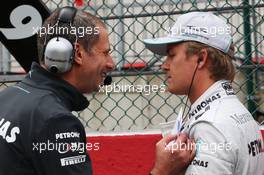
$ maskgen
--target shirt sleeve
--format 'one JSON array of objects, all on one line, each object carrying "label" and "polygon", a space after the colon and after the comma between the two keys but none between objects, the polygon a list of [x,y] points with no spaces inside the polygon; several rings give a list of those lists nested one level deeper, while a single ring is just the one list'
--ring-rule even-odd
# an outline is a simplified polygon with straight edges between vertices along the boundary
[{"label": "shirt sleeve", "polygon": [[80,121],[74,116],[70,113],[71,114],[61,114],[56,116],[49,119],[34,137],[32,145],[32,161],[36,171],[41,175],[59,175],[57,174],[66,175],[91,175],[92,171],[91,162],[89,156],[86,152],[86,135],[83,127]]},{"label": "shirt sleeve", "polygon": [[211,123],[203,122],[199,122],[194,125],[190,130],[189,134],[190,138],[194,138],[196,145],[196,155],[194,159],[186,170],[185,175],[199,175],[203,174],[222,175],[232,175],[235,169],[236,155],[234,145],[228,141],[224,135],[215,127]]}]

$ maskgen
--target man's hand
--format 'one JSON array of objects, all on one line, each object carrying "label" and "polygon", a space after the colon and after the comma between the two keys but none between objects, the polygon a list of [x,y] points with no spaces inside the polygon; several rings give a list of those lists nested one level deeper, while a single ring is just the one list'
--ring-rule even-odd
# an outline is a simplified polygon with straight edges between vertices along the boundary
[{"label": "man's hand", "polygon": [[[187,168],[187,167],[193,159],[195,155],[195,146],[194,141],[193,141],[189,139],[188,138],[186,134],[180,133],[182,134],[176,135],[170,135],[165,137],[159,141],[156,145],[156,159],[154,167],[151,172],[150,174],[153,175],[174,175],[178,174]],[[174,141],[174,143],[172,144],[168,144],[172,141]]]}]

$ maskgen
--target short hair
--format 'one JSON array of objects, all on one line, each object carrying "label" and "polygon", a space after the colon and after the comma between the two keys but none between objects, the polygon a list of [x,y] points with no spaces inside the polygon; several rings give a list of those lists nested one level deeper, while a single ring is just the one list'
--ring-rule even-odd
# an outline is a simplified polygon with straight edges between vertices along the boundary
[{"label": "short hair", "polygon": [[[101,27],[106,28],[105,24],[97,17],[85,11],[81,10],[78,9],[74,18],[72,26],[76,28],[74,29],[78,29],[81,27],[86,30],[88,28],[93,30],[97,27]],[[66,33],[62,32],[64,33],[47,34],[40,36],[41,35],[37,34],[37,42],[38,54],[39,62],[43,64],[44,58],[43,59],[44,51],[45,38],[46,36],[46,43],[52,38],[56,36],[60,36],[67,39],[72,43],[76,42],[76,37],[75,33]],[[92,48],[97,42],[99,38],[99,30],[98,33],[92,32],[88,34],[86,32],[81,38],[79,33],[77,32],[76,31],[77,37],[77,42],[84,47],[84,49],[88,52],[90,52]],[[49,27],[53,27],[57,22],[60,9],[61,8],[58,8],[46,19],[41,29],[45,29],[46,33],[48,28],[49,30]],[[68,31],[72,29],[71,28],[69,24],[65,23],[60,23],[59,27],[68,29]]]},{"label": "short hair", "polygon": [[209,64],[208,68],[210,73],[211,73],[210,78],[216,81],[223,79],[233,81],[235,76],[235,68],[232,62],[232,60],[234,57],[234,47],[232,44],[227,54],[215,48],[209,46],[205,44],[193,41],[189,41],[191,42],[186,42],[187,44],[186,52],[187,56],[195,55],[196,54],[200,54],[201,49],[205,48],[207,50],[208,54],[208,58]]}]

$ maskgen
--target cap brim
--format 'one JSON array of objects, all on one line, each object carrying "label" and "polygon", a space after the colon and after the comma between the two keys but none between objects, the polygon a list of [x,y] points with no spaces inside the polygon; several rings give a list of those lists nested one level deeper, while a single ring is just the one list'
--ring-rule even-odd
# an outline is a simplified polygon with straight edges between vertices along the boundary
[{"label": "cap brim", "polygon": [[153,52],[154,53],[159,55],[166,56],[167,54],[167,48],[168,44],[177,43],[184,41],[185,40],[181,38],[171,37],[160,37],[162,38],[148,39],[143,40],[144,45],[145,43],[146,48]]}]

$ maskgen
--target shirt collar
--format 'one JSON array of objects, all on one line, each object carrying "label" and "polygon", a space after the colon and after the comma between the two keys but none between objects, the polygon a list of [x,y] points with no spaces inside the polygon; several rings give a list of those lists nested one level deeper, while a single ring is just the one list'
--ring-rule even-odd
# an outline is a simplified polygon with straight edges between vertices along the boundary
[{"label": "shirt collar", "polygon": [[193,117],[200,115],[204,112],[210,108],[210,104],[214,101],[218,100],[226,96],[233,95],[234,95],[234,92],[232,88],[231,82],[226,80],[219,80],[209,87],[191,106],[191,109],[189,114],[189,118]]},{"label": "shirt collar", "polygon": [[76,88],[66,81],[42,68],[38,63],[34,62],[33,61],[30,71],[26,77],[22,82],[23,83],[30,84],[30,85],[40,89],[44,89],[49,90],[56,94],[68,108],[71,111],[79,111],[84,109],[88,107],[89,103],[85,96],[82,95]]}]

